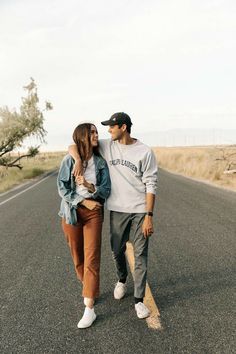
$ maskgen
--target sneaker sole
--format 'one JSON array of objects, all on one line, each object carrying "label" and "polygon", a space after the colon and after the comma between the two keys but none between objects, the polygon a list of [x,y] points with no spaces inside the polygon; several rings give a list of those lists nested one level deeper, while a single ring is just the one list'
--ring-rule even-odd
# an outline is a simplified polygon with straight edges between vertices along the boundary
[{"label": "sneaker sole", "polygon": [[136,313],[138,318],[140,319],[144,319],[150,316],[150,313],[144,316],[143,315],[139,315]]},{"label": "sneaker sole", "polygon": [[92,322],[88,325],[83,326],[85,325],[79,325],[79,323],[77,324],[77,328],[82,329],[88,328],[93,324],[97,317],[95,314],[95,317]]},{"label": "sneaker sole", "polygon": [[119,300],[123,299],[125,297],[125,293],[122,297],[116,297],[114,294],[114,299]]}]

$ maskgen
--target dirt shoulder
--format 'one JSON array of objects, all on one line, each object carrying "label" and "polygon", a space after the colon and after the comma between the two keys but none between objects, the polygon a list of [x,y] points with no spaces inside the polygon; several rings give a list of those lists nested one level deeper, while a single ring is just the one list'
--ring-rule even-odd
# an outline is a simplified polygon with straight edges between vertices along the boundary
[{"label": "dirt shoulder", "polygon": [[229,167],[232,170],[236,168],[236,145],[229,146],[216,146],[194,147],[154,147],[153,150],[155,153],[160,167],[168,171],[191,178],[206,183],[230,190],[236,191],[236,173],[224,173]]}]

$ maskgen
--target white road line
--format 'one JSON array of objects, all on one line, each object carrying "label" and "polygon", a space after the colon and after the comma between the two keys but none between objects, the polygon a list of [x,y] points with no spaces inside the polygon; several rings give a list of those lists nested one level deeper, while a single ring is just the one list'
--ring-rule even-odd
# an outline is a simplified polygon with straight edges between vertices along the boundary
[{"label": "white road line", "polygon": [[17,197],[27,191],[33,188],[50,177],[54,174],[50,174],[34,184],[20,192],[11,197],[0,203],[0,206]]},{"label": "white road line", "polygon": [[[148,284],[149,283],[146,283],[146,287],[144,300],[144,304],[150,309],[151,313],[151,314],[146,320],[148,327],[155,330],[162,330],[162,328],[160,320],[160,314],[155,302],[155,301],[152,295],[151,290]],[[126,246],[127,244],[126,254],[129,264],[132,275],[133,275],[134,267],[134,256],[133,247],[131,243],[127,242]]]}]

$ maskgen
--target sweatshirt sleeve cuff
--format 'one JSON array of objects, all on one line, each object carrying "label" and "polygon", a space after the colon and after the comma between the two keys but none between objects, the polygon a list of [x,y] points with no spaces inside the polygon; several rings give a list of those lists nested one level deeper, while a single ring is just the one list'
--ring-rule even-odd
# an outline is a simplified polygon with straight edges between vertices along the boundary
[{"label": "sweatshirt sleeve cuff", "polygon": [[157,193],[157,189],[153,187],[150,186],[146,188],[146,193],[150,193],[156,195]]}]

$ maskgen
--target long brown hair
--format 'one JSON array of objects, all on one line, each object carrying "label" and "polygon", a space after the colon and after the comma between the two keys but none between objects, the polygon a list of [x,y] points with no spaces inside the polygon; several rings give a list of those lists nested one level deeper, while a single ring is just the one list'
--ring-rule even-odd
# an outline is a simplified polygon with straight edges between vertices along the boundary
[{"label": "long brown hair", "polygon": [[90,157],[90,153],[91,149],[95,155],[99,155],[99,151],[98,146],[94,147],[92,147],[90,139],[91,135],[91,127],[96,125],[89,123],[84,123],[79,125],[74,129],[73,136],[72,136],[74,141],[77,146],[78,151],[80,155],[82,162],[84,162],[88,161]]}]

